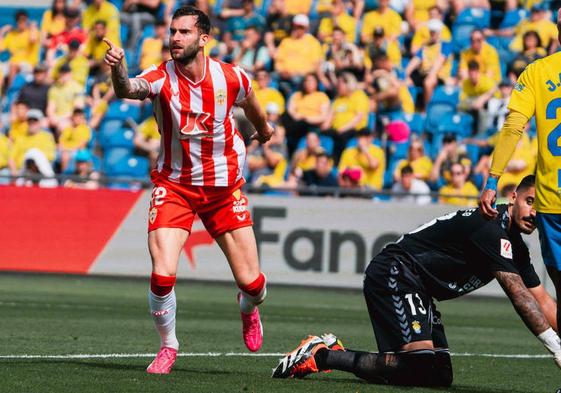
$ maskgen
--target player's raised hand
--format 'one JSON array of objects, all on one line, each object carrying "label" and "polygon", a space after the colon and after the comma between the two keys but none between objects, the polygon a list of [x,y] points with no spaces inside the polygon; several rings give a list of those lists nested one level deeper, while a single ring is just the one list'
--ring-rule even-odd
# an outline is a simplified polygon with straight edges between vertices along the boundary
[{"label": "player's raised hand", "polygon": [[104,37],[103,40],[108,46],[109,48],[106,53],[104,59],[105,63],[113,67],[117,66],[123,61],[125,53],[123,49],[117,46],[110,40],[106,37]]},{"label": "player's raised hand", "polygon": [[479,200],[480,211],[485,218],[489,219],[493,219],[497,217],[498,213],[495,205],[497,192],[497,178],[492,177],[490,176],[487,181]]},{"label": "player's raised hand", "polygon": [[268,123],[266,123],[266,128],[263,130],[257,131],[252,134],[251,139],[253,139],[257,140],[262,144],[263,144],[270,140],[274,132],[274,128]]}]

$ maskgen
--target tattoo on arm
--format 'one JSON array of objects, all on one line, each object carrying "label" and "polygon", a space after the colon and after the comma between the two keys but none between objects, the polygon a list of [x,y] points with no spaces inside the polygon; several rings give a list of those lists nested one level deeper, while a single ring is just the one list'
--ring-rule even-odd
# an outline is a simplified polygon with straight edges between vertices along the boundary
[{"label": "tattoo on arm", "polygon": [[129,78],[126,66],[122,62],[117,66],[112,68],[112,80],[115,92],[118,98],[122,98],[137,99],[142,100],[148,97],[150,93],[150,86],[146,80],[138,78]]},{"label": "tattoo on arm", "polygon": [[550,326],[539,305],[524,284],[520,276],[516,273],[502,272],[495,272],[495,276],[505,292],[510,299],[515,309],[528,328],[536,336],[549,328]]}]

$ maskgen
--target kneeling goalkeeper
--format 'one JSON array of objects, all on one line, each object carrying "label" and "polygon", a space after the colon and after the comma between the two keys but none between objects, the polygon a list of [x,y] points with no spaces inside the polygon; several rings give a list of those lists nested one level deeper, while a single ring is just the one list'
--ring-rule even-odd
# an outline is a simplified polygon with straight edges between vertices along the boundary
[{"label": "kneeling goalkeeper", "polygon": [[273,372],[274,378],[303,377],[312,373],[334,369],[353,373],[358,377],[373,383],[396,385],[446,387],[452,384],[453,376],[451,359],[443,325],[433,299],[440,301],[459,297],[478,289],[496,278],[511,301],[515,309],[528,328],[552,354],[557,365],[561,367],[561,347],[556,324],[556,303],[545,290],[531,264],[528,249],[520,234],[531,234],[535,229],[535,177],[527,175],[512,194],[509,205],[498,205],[498,217],[491,221],[484,219],[477,209],[461,210],[436,219],[403,236],[395,243],[389,245],[371,261],[365,273],[364,294],[378,347],[379,353],[346,350],[334,335],[311,336],[304,340],[299,347],[282,359]]}]

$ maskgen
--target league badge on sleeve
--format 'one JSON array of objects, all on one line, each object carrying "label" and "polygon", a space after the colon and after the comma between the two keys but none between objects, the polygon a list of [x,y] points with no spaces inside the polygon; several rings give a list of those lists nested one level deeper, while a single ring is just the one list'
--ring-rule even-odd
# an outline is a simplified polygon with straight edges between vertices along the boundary
[{"label": "league badge on sleeve", "polygon": [[504,258],[511,259],[513,258],[512,251],[512,246],[510,241],[505,239],[500,239],[501,241],[500,253]]}]

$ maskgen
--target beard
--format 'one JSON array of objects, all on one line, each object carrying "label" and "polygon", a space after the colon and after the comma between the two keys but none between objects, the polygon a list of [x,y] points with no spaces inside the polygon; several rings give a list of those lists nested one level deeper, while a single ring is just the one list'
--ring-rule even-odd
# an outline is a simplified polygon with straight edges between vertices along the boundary
[{"label": "beard", "polygon": [[177,62],[183,65],[190,64],[196,57],[200,49],[198,45],[198,40],[192,44],[185,47],[182,52],[178,55],[174,52],[174,48],[170,45],[171,49],[170,51],[172,59]]}]

